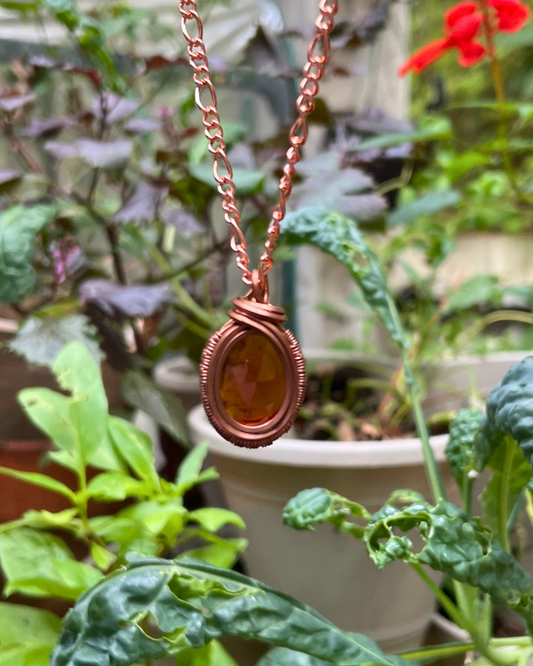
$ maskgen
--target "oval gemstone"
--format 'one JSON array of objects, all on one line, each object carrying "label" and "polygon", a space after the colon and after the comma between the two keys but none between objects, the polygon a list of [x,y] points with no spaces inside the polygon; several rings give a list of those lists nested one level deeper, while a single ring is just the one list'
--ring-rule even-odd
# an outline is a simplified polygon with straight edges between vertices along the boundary
[{"label": "oval gemstone", "polygon": [[279,354],[268,338],[261,333],[251,332],[238,339],[230,349],[225,359],[221,374],[220,393],[223,405],[229,416],[242,425],[261,425],[271,420],[282,407],[287,390],[285,371]]}]

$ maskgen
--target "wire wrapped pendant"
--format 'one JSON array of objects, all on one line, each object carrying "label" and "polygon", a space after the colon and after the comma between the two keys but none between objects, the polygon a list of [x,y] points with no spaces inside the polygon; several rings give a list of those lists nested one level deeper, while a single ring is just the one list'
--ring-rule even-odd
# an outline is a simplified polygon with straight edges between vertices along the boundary
[{"label": "wire wrapped pendant", "polygon": [[286,320],[284,309],[266,302],[253,288],[247,297],[234,299],[229,322],[212,336],[204,350],[200,370],[201,393],[206,413],[213,426],[224,438],[238,446],[249,448],[258,448],[268,446],[290,429],[304,398],[306,382],[304,358],[298,343],[290,331],[281,326]]}]

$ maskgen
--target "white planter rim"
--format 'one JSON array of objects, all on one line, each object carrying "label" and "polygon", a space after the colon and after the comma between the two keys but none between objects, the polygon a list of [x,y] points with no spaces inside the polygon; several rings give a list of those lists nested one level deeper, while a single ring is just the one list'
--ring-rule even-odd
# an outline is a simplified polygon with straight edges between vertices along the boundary
[{"label": "white planter rim", "polygon": [[[348,468],[352,469],[406,467],[423,464],[422,444],[418,438],[411,438],[381,441],[347,442],[330,442],[301,440],[288,437],[283,437],[268,448],[260,449],[248,449],[236,447],[222,439],[211,426],[204,412],[202,404],[192,410],[188,418],[196,440],[208,442],[211,453],[228,458],[263,464],[286,466],[320,468]],[[445,460],[445,448],[449,435],[439,435],[430,439],[437,460],[441,462]]]},{"label": "white planter rim", "polygon": [[198,369],[192,361],[184,356],[178,356],[173,358],[163,360],[158,363],[155,369],[154,375],[156,383],[161,387],[171,391],[194,395],[198,395],[200,390],[199,381]]}]

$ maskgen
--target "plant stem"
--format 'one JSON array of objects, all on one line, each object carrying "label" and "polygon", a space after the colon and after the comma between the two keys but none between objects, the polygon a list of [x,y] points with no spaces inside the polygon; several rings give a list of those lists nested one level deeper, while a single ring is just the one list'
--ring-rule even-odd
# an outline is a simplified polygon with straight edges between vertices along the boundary
[{"label": "plant stem", "polygon": [[486,328],[495,323],[506,321],[533,325],[533,315],[528,313],[524,313],[511,310],[504,310],[492,313],[483,317],[463,332],[457,339],[457,345],[466,344],[470,338],[472,338],[476,336]]}]

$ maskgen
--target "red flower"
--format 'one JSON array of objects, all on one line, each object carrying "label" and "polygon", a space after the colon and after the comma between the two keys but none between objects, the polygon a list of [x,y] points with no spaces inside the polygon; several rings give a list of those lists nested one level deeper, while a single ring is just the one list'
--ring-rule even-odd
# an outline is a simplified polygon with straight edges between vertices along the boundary
[{"label": "red flower", "polygon": [[[399,76],[403,76],[410,71],[418,73],[439,59],[449,51],[456,48],[459,52],[459,64],[468,67],[478,63],[487,53],[485,47],[475,39],[478,35],[484,22],[484,16],[478,3],[472,0],[460,2],[445,13],[444,30],[446,36],[428,44],[411,56],[400,68],[398,72]],[[523,28],[530,15],[530,9],[518,0],[487,0],[488,4],[493,8],[497,26],[484,26],[493,33],[500,31],[505,32],[517,32]]]}]

